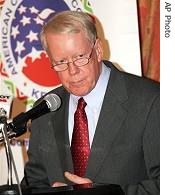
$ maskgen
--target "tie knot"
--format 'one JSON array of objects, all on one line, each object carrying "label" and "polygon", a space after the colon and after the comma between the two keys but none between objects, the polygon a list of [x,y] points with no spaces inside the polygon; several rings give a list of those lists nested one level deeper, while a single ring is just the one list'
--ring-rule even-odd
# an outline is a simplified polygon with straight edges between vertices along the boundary
[{"label": "tie knot", "polygon": [[77,109],[83,110],[87,104],[82,97],[78,100],[78,104]]}]

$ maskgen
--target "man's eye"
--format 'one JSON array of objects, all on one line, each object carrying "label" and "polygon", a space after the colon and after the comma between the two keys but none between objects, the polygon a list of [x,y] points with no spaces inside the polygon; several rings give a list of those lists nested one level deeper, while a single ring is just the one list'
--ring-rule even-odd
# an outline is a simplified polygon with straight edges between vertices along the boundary
[{"label": "man's eye", "polygon": [[80,54],[82,55],[78,55],[76,58],[76,59],[80,59],[85,57],[85,54]]},{"label": "man's eye", "polygon": [[67,63],[67,61],[65,60],[59,60],[61,61],[57,61],[56,64],[60,64]]}]

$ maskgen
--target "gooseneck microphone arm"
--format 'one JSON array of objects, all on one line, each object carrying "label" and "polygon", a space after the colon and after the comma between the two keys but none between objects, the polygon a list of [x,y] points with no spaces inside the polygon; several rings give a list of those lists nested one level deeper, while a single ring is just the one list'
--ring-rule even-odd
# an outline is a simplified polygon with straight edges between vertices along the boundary
[{"label": "gooseneck microphone arm", "polygon": [[35,107],[32,108],[32,109],[25,113],[23,112],[18,115],[14,118],[12,122],[7,125],[7,128],[12,130],[15,134],[16,138],[17,137],[23,134],[27,131],[27,127],[26,125],[28,121],[28,120],[37,118],[38,117],[42,115],[43,114],[50,112],[50,110],[48,106],[47,107],[47,103],[44,99],[42,102]]},{"label": "gooseneck microphone arm", "polygon": [[[51,112],[57,110],[61,105],[61,100],[59,96],[55,94],[48,94],[41,100],[30,110],[24,113],[24,112],[21,113],[14,118],[13,121],[7,124],[7,133],[9,138],[18,137],[23,134],[27,131],[27,124],[28,120],[37,118],[49,112]],[[0,142],[4,141],[3,140],[3,137],[0,137]]]}]

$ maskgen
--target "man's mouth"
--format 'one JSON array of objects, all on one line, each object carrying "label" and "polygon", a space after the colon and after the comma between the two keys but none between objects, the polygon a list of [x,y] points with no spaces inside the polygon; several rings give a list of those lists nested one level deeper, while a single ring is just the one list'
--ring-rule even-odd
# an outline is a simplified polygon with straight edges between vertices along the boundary
[{"label": "man's mouth", "polygon": [[82,80],[71,82],[70,83],[71,85],[77,87],[81,87],[85,82],[85,80],[83,78]]}]

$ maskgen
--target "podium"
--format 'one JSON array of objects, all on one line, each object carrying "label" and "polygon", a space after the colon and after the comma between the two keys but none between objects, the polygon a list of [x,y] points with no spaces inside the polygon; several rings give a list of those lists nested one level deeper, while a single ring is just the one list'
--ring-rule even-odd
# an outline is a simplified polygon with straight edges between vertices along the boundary
[{"label": "podium", "polygon": [[[92,184],[75,184],[77,185],[59,187],[53,188],[52,187],[46,188],[23,188],[22,186],[22,195],[124,195],[124,193],[119,185],[113,184],[98,184],[94,183]],[[0,194],[1,195],[19,195],[18,190],[16,185],[13,190],[7,189],[3,191],[1,187]]]}]

